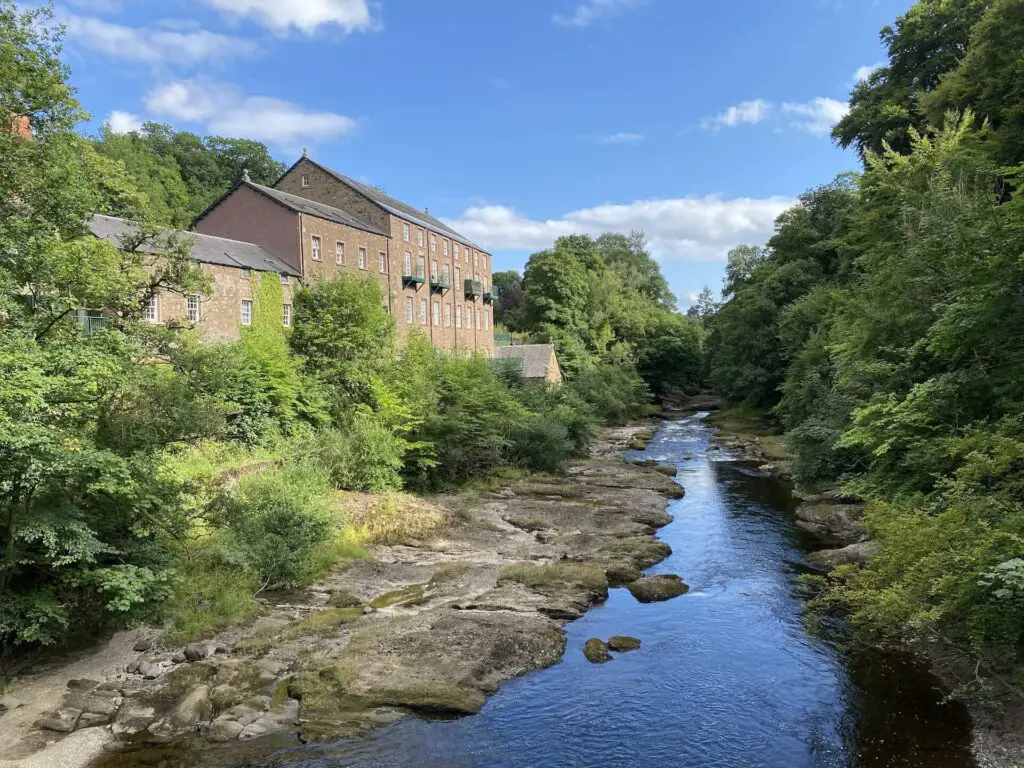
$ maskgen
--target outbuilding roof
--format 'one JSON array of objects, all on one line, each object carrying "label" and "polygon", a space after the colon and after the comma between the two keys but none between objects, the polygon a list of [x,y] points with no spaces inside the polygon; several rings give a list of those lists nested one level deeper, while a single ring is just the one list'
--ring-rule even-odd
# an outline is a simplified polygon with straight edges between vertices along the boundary
[{"label": "outbuilding roof", "polygon": [[[301,274],[274,254],[260,245],[203,234],[173,230],[172,235],[192,240],[191,253],[196,262],[251,269],[262,272],[273,272],[297,277]],[[88,225],[92,234],[98,238],[108,240],[118,247],[122,247],[124,239],[139,232],[138,224],[125,219],[97,214],[93,216]],[[150,244],[139,249],[154,254],[158,249]]]},{"label": "outbuilding roof", "polygon": [[557,367],[554,344],[535,344],[528,345],[499,346],[494,349],[494,358],[500,360],[522,360],[522,374],[524,378],[547,378],[553,361]]}]

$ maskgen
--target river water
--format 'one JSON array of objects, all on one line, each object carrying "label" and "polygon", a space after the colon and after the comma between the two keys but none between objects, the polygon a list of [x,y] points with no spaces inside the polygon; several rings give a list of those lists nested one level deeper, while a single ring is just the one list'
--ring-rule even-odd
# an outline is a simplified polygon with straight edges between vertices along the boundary
[{"label": "river water", "polygon": [[[858,766],[924,768],[969,768],[970,722],[960,705],[944,703],[937,682],[923,669],[907,661],[874,655],[847,656],[829,641],[806,632],[797,584],[802,557],[811,545],[792,525],[794,503],[787,488],[711,445],[711,429],[697,416],[665,424],[642,457],[676,465],[687,495],[670,506],[675,521],[659,532],[675,554],[650,572],[677,573],[691,586],[690,594],[665,603],[641,606],[623,589],[613,590],[609,601],[567,627],[568,650],[561,664],[505,684],[479,715],[445,722],[409,718],[360,738],[324,745],[295,747],[237,764],[265,768],[336,768],[358,766],[437,768],[585,767],[785,768]],[[588,663],[580,652],[586,638],[629,634],[642,639],[643,647],[601,666]]]}]

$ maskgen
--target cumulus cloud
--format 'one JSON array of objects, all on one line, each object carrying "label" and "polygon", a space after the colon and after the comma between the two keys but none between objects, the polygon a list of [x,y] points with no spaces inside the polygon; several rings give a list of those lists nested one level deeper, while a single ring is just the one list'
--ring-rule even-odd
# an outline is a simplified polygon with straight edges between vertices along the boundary
[{"label": "cumulus cloud", "polygon": [[733,127],[743,124],[757,124],[770,118],[773,108],[771,103],[763,99],[755,99],[731,106],[720,114],[711,118],[706,118],[702,123],[703,128],[710,130],[726,127]]},{"label": "cumulus cloud", "polygon": [[626,204],[609,204],[570,212],[558,218],[542,220],[531,219],[506,206],[494,205],[471,207],[456,219],[446,220],[448,224],[468,237],[493,249],[520,250],[537,250],[549,247],[557,237],[575,233],[597,235],[610,231],[627,232],[640,229],[647,234],[653,255],[662,260],[711,261],[724,259],[731,248],[740,243],[763,242],[771,235],[775,218],[797,201],[783,197],[725,199],[713,196],[637,201]]},{"label": "cumulus cloud", "polygon": [[783,112],[791,116],[790,126],[817,135],[826,135],[849,111],[849,104],[829,98],[818,97],[808,102],[800,103],[783,103],[782,108]]},{"label": "cumulus cloud", "polygon": [[108,116],[107,123],[111,131],[116,134],[123,134],[140,131],[143,126],[143,120],[137,115],[123,111],[115,110]]},{"label": "cumulus cloud", "polygon": [[642,5],[646,0],[586,0],[576,5],[574,9],[568,14],[556,14],[553,18],[553,22],[557,25],[584,28],[600,20],[620,16]]},{"label": "cumulus cloud", "polygon": [[597,138],[598,143],[606,145],[638,143],[644,141],[646,137],[642,134],[627,132],[620,132],[608,135]]},{"label": "cumulus cloud", "polygon": [[874,72],[888,65],[887,62],[879,62],[872,65],[864,66],[859,67],[855,72],[853,80],[854,84],[867,80]]},{"label": "cumulus cloud", "polygon": [[227,136],[241,136],[266,142],[287,149],[295,149],[305,141],[327,140],[347,135],[355,130],[356,122],[353,118],[336,113],[311,110],[289,101],[269,97],[248,95],[227,84],[195,80],[182,80],[161,85],[150,92],[146,100],[147,109],[155,115],[203,125],[208,133]]},{"label": "cumulus cloud", "polygon": [[347,33],[367,30],[375,26],[369,0],[205,0],[209,5],[232,15],[253,20],[263,26],[281,34],[288,33],[294,29],[308,35],[315,33],[322,27],[335,26]]},{"label": "cumulus cloud", "polygon": [[168,29],[136,28],[112,23],[96,17],[79,15],[66,11],[59,14],[58,19],[65,26],[67,38],[92,50],[113,58],[153,65],[194,66],[200,64],[256,55],[258,48],[253,41],[210,32],[203,29],[181,31]]}]

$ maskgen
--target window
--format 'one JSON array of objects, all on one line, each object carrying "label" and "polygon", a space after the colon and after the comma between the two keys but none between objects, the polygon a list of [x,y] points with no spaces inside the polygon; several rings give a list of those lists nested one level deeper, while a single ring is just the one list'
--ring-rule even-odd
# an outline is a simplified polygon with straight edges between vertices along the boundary
[{"label": "window", "polygon": [[461,329],[462,325],[462,305],[457,305],[455,310],[456,314],[456,327]]},{"label": "window", "polygon": [[346,263],[345,243],[338,241],[336,244],[336,265],[345,265]]},{"label": "window", "polygon": [[240,268],[240,278],[247,280],[251,279],[251,270],[247,268]]},{"label": "window", "polygon": [[491,330],[491,315],[490,310],[486,310],[484,317],[484,326],[485,330]]},{"label": "window", "polygon": [[287,303],[283,305],[283,325],[286,327],[290,327],[292,323],[292,305]]},{"label": "window", "polygon": [[383,274],[388,273],[388,265],[387,254],[384,252],[379,252],[379,272]]},{"label": "window", "polygon": [[449,303],[445,303],[444,310],[444,326],[450,328],[452,325],[452,305]]},{"label": "window", "polygon": [[361,269],[367,269],[367,252],[366,248],[360,247],[358,250],[358,267]]},{"label": "window", "polygon": [[486,254],[481,256],[482,262],[482,266],[484,270],[487,270],[488,266],[487,265],[487,258]]},{"label": "window", "polygon": [[473,262],[474,266],[478,266],[478,254],[474,251]]},{"label": "window", "polygon": [[250,300],[241,300],[241,311],[240,318],[242,326],[251,326],[253,310],[253,302]]},{"label": "window", "polygon": [[430,236],[430,248],[433,252],[437,250],[437,239],[435,234],[431,233]]},{"label": "window", "polygon": [[281,285],[285,286],[289,285],[289,279],[287,275],[285,274],[280,274],[280,281]]},{"label": "window", "polygon": [[462,290],[462,277],[461,268],[457,267],[455,269],[455,286],[457,290]]},{"label": "window", "polygon": [[425,234],[423,229],[418,229],[417,234],[417,242],[419,247],[424,247],[424,236]]},{"label": "window", "polygon": [[304,188],[310,188],[310,183],[309,176],[306,174],[301,175],[301,186]]},{"label": "window", "polygon": [[450,265],[446,263],[443,267],[443,276],[446,281],[450,279],[451,274],[450,273]]},{"label": "window", "polygon": [[148,322],[155,323],[159,322],[159,300],[158,296],[154,295],[149,298],[145,311],[145,318]]},{"label": "window", "polygon": [[410,242],[410,225],[407,223],[403,223],[402,227],[403,239],[406,242]]},{"label": "window", "polygon": [[438,301],[434,301],[432,307],[432,323],[435,327],[440,325],[440,304]]},{"label": "window", "polygon": [[466,305],[466,326],[468,329],[472,329],[473,323],[473,307],[470,305]]},{"label": "window", "polygon": [[194,323],[200,322],[200,299],[198,295],[189,295],[187,298],[187,315],[189,320]]},{"label": "window", "polygon": [[449,253],[449,242],[446,238],[443,241],[443,255],[448,257]]},{"label": "window", "polygon": [[476,329],[481,330],[482,319],[481,318],[482,311],[476,311]]},{"label": "window", "polygon": [[407,251],[404,254],[404,260],[405,268],[404,274],[408,276],[412,276],[412,256],[411,252]]},{"label": "window", "polygon": [[454,248],[454,258],[455,260],[459,260],[460,256],[460,247],[457,243],[453,246]]},{"label": "window", "polygon": [[421,255],[418,259],[417,270],[417,275],[422,279],[425,275],[425,257]]},{"label": "window", "polygon": [[420,299],[420,316],[419,320],[421,325],[426,325],[427,321],[427,303],[426,299]]},{"label": "window", "polygon": [[315,261],[322,261],[321,250],[321,238],[317,236],[312,236],[311,241],[312,245],[311,254],[311,258]]},{"label": "window", "polygon": [[439,269],[437,260],[431,260],[431,277],[436,278],[439,273]]},{"label": "window", "polygon": [[414,308],[414,300],[412,296],[406,297],[405,316],[406,323],[410,324],[413,322]]}]

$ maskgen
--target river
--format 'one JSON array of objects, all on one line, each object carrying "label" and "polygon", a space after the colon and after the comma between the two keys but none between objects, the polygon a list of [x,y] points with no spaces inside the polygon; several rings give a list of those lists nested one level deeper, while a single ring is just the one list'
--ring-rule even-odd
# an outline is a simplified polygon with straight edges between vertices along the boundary
[{"label": "river", "polygon": [[[613,590],[609,601],[568,626],[568,650],[562,664],[506,684],[477,716],[443,722],[410,718],[359,739],[282,750],[244,766],[307,768],[362,766],[436,768],[682,766],[687,768],[879,766],[965,768],[974,765],[969,752],[970,722],[961,705],[945,703],[936,681],[924,669],[906,660],[868,654],[850,658],[829,641],[806,632],[797,584],[802,556],[811,545],[792,525],[794,501],[784,484],[760,474],[711,444],[711,430],[696,416],[665,424],[642,457],[676,465],[687,494],[669,508],[676,520],[659,533],[675,553],[651,572],[678,573],[692,586],[689,595],[656,605],[640,605],[623,589]],[[601,666],[589,664],[580,652],[586,638],[628,633],[642,639],[644,647]]]}]

